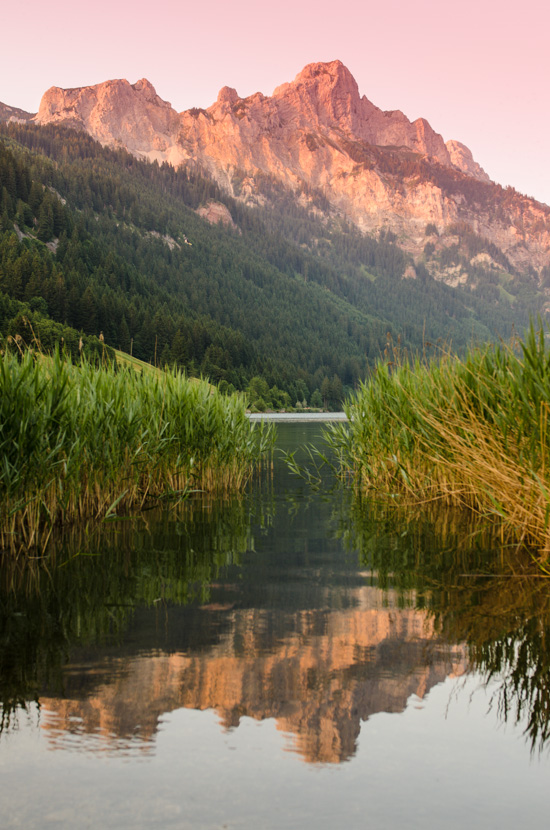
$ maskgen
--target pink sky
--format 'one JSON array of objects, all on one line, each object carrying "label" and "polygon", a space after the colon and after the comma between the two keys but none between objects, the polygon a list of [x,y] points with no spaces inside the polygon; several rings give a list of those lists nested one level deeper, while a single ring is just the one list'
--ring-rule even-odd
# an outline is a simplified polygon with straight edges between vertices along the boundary
[{"label": "pink sky", "polygon": [[411,119],[424,116],[445,139],[455,138],[470,147],[476,159],[495,180],[550,204],[550,167],[546,159],[550,128],[549,86],[550,78],[550,6],[541,0],[505,4],[502,0],[466,0],[452,5],[433,0],[400,0],[331,0],[284,0],[265,7],[250,0],[135,2],[97,0],[80,4],[67,0],[29,0],[1,4],[0,102],[36,112],[43,92],[51,86],[75,87],[123,77],[132,83],[145,76],[178,111],[194,106],[208,107],[224,84],[235,87],[242,97],[257,91],[269,94],[280,84],[293,78],[308,62],[341,59],[355,76],[361,93],[382,109],[400,109]]}]

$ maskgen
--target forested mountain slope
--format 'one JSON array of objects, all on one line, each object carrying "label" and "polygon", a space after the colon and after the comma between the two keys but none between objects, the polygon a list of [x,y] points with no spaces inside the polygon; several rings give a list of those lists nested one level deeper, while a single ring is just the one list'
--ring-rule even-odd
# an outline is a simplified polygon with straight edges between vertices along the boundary
[{"label": "forested mountain slope", "polygon": [[[550,265],[550,207],[491,181],[466,147],[456,140],[445,141],[423,117],[412,122],[399,110],[383,111],[362,94],[350,71],[338,60],[308,64],[293,80],[276,88],[271,96],[259,92],[242,99],[234,88],[223,87],[214,103],[206,109],[195,107],[180,113],[159,96],[147,78],[132,84],[122,78],[74,89],[51,88],[45,92],[34,121],[40,124],[66,124],[87,132],[105,146],[124,147],[137,157],[167,162],[203,173],[219,184],[223,190],[246,204],[266,204],[265,178],[271,178],[291,194],[294,201],[312,207],[312,193],[322,193],[325,201],[324,216],[341,215],[361,230],[376,235],[384,229],[397,234],[399,244],[418,261],[424,250],[424,227],[432,222],[441,234],[455,224],[465,223],[500,249],[517,269],[537,272]],[[454,279],[459,272],[449,275],[436,259],[430,262],[430,273],[445,281]]]},{"label": "forested mountain slope", "polygon": [[[386,346],[388,336],[415,350],[441,339],[460,349],[471,340],[509,335],[514,324],[521,328],[544,301],[534,277],[518,273],[496,248],[464,226],[454,227],[452,239],[426,235],[426,264],[417,265],[411,279],[411,262],[390,233],[368,238],[339,218],[329,222],[313,208],[322,195],[313,193],[309,204],[301,207],[280,184],[265,177],[264,188],[272,194],[268,206],[249,207],[221,192],[215,183],[189,171],[138,160],[124,151],[103,148],[86,134],[55,125],[45,127],[11,123],[0,127],[0,325],[4,334],[25,333],[24,318],[32,312],[41,331],[48,319],[91,336],[102,336],[106,344],[124,349],[147,361],[177,364],[239,388],[245,388],[256,375],[289,394],[292,402],[307,400],[328,381],[334,399],[360,379]],[[429,270],[430,260],[444,257],[450,269],[462,261],[472,272],[469,284],[453,288],[432,279]],[[231,220],[213,226],[196,212],[214,201]]]}]

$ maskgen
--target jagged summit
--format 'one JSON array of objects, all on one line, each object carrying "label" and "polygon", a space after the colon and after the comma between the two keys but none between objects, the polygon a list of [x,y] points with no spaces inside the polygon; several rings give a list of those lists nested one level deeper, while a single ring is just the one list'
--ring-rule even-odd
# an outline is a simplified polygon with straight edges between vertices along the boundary
[{"label": "jagged summit", "polygon": [[306,83],[310,80],[322,78],[329,79],[331,83],[336,84],[340,82],[348,83],[357,86],[356,82],[348,68],[338,59],[328,62],[314,62],[306,65],[296,76],[294,83]]},{"label": "jagged summit", "polygon": [[339,96],[350,98],[352,104],[358,102],[360,98],[358,86],[352,74],[339,59],[326,63],[310,63],[300,72],[296,76],[294,81],[280,85],[273,91],[273,98],[284,97],[290,89],[297,89],[301,88],[321,90],[321,95],[330,89],[336,91]]},{"label": "jagged summit", "polygon": [[347,68],[338,60],[327,63],[312,63],[305,67],[292,82],[277,87],[273,94],[273,99],[283,107],[292,106],[301,117],[297,119],[313,125],[329,128],[337,127],[355,132],[360,123],[361,100],[357,83]]},{"label": "jagged summit", "polygon": [[43,96],[38,113],[34,119],[38,124],[63,123],[85,130],[104,145],[113,146],[123,146],[136,155],[147,155],[152,152],[160,153],[170,160],[170,153],[178,127],[178,116],[169,103],[158,96],[154,87],[147,79],[141,79],[132,85],[125,79],[114,79],[92,86],[69,89],[51,87]]},{"label": "jagged summit", "polygon": [[[125,78],[74,89],[51,88],[45,93],[35,120],[38,124],[60,122],[85,130],[104,145],[126,148],[138,157],[197,167],[235,197],[252,204],[265,201],[261,188],[266,176],[294,192],[303,202],[305,192],[321,192],[334,214],[345,216],[365,232],[394,231],[405,249],[419,257],[424,249],[426,223],[441,229],[462,221],[497,244],[515,264],[542,267],[550,262],[550,234],[547,208],[518,195],[512,209],[464,144],[455,140],[445,141],[423,117],[411,122],[400,110],[383,111],[362,94],[350,70],[339,60],[307,64],[291,81],[278,86],[270,97],[259,92],[242,99],[234,88],[224,86],[209,109],[194,108],[180,113],[158,95],[153,85],[144,77],[131,85]],[[493,208],[502,201],[502,210]]]},{"label": "jagged summit", "polygon": [[[272,97],[285,106],[291,106],[306,118],[301,119],[303,126],[315,126],[319,128],[345,130],[352,139],[383,146],[403,146],[437,159],[442,164],[453,166],[452,160],[441,136],[433,130],[425,119],[418,119],[413,123],[400,111],[383,111],[377,107],[365,96],[360,96],[357,82],[347,67],[339,60],[326,63],[311,63],[296,76],[295,81],[278,86]],[[488,179],[480,168],[482,178]]]},{"label": "jagged summit", "polygon": [[226,103],[231,105],[237,102],[239,98],[237,91],[233,88],[226,86],[224,86],[219,92],[217,100],[217,103]]},{"label": "jagged summit", "polygon": [[[313,131],[345,131],[352,139],[383,146],[391,145],[407,147],[482,180],[489,180],[464,146],[454,141],[452,155],[439,134],[434,131],[424,118],[411,123],[401,111],[384,112],[359,93],[358,85],[350,71],[339,59],[329,62],[308,64],[292,81],[277,87],[271,97],[258,93],[245,99],[240,98],[235,89],[226,86],[221,89],[217,100],[208,110],[216,119],[220,107],[224,109],[222,120],[230,111],[234,120],[255,123],[257,132],[283,127]],[[130,151],[147,156],[164,152],[171,157],[179,142],[181,126],[185,134],[189,112],[195,119],[198,109],[179,114],[159,96],[151,82],[144,78],[133,84],[124,79],[111,80],[97,85],[64,90],[54,86],[45,93],[35,120],[41,124],[62,121],[83,127],[102,143],[127,146]]]}]

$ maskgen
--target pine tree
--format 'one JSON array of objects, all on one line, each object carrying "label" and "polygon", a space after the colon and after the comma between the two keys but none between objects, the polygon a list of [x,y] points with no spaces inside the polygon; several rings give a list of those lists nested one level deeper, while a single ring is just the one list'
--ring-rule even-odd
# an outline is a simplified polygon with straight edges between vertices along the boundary
[{"label": "pine tree", "polygon": [[44,196],[44,189],[37,181],[33,181],[30,190],[28,200],[30,208],[34,216],[38,217],[39,212]]},{"label": "pine tree", "polygon": [[124,315],[123,316],[120,325],[118,338],[119,348],[126,353],[130,353],[131,347],[131,338],[130,333],[126,319]]},{"label": "pine tree", "polygon": [[89,334],[97,334],[97,306],[94,295],[89,285],[87,286],[82,297],[80,305],[81,318],[82,322],[82,327],[85,332]]},{"label": "pine tree", "polygon": [[0,224],[0,231],[5,232],[13,230],[13,223],[10,219],[8,213],[6,209],[4,209],[1,215]]},{"label": "pine tree", "polygon": [[51,241],[53,237],[54,225],[54,220],[52,202],[51,198],[46,195],[43,200],[39,211],[37,233],[37,237],[40,241],[45,242]]}]

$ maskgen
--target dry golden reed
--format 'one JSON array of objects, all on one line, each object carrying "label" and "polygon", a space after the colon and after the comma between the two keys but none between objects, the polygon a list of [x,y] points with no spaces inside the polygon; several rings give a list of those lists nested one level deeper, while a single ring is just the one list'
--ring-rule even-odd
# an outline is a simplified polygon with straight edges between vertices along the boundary
[{"label": "dry golden reed", "polygon": [[504,533],[537,548],[545,560],[550,553],[550,483],[548,419],[550,403],[550,352],[546,347],[544,331],[531,325],[523,341],[509,346],[500,344],[472,350],[462,359],[446,355],[436,362],[417,361],[396,363],[381,362],[370,379],[346,405],[349,426],[338,425],[329,430],[329,441],[336,451],[342,469],[352,474],[358,487],[406,495],[418,502],[434,500],[465,506],[483,515],[498,519]]}]

